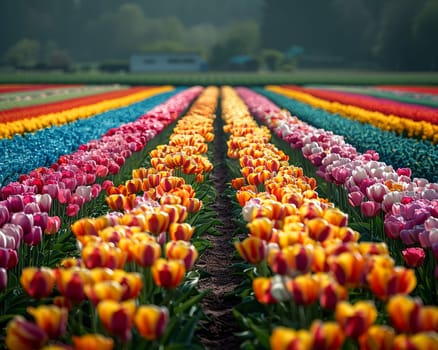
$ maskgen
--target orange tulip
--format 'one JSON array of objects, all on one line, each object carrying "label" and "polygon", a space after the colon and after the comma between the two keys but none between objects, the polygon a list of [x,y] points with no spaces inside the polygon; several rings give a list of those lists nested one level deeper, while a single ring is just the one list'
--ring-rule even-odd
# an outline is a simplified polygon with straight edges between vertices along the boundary
[{"label": "orange tulip", "polygon": [[81,336],[73,336],[74,350],[112,350],[114,346],[114,342],[113,339],[105,337],[99,334],[86,334]]},{"label": "orange tulip", "polygon": [[30,297],[38,299],[44,298],[49,296],[52,292],[56,279],[54,271],[48,268],[43,267],[39,268],[33,267],[27,267],[22,270],[20,281],[23,288]]},{"label": "orange tulip", "polygon": [[142,337],[148,340],[155,340],[161,337],[164,333],[168,324],[169,316],[167,308],[153,305],[143,305],[138,308],[136,313],[134,321],[137,328]]},{"label": "orange tulip", "polygon": [[167,288],[165,289],[175,288],[181,283],[185,275],[186,270],[183,262],[179,260],[168,260],[161,258],[157,259],[152,267],[152,276],[155,284],[160,287]]},{"label": "orange tulip", "polygon": [[323,218],[317,217],[306,221],[306,227],[307,227],[310,238],[311,238],[317,241],[322,242],[330,239],[333,234],[334,231],[331,224],[325,219]]},{"label": "orange tulip", "polygon": [[188,209],[186,210],[190,213],[195,213],[201,210],[203,205],[203,204],[201,200],[197,198],[187,198],[185,202],[182,204]]},{"label": "orange tulip", "polygon": [[381,325],[372,325],[368,330],[368,331],[361,336],[359,338],[360,349],[367,350],[392,350],[394,345],[395,333],[394,329],[387,326]]},{"label": "orange tulip", "polygon": [[313,350],[313,338],[311,333],[307,330],[296,330],[284,327],[276,327],[273,331],[270,337],[270,346],[272,350],[288,350],[292,349],[301,350]]},{"label": "orange tulip", "polygon": [[65,308],[60,308],[55,305],[41,305],[35,308],[33,307],[27,307],[27,312],[33,316],[38,327],[42,329],[47,334],[50,339],[56,339],[62,336],[66,331],[67,324],[68,318],[68,310]]},{"label": "orange tulip", "polygon": [[187,217],[188,209],[184,206],[179,204],[167,205],[165,204],[160,207],[160,210],[166,212],[169,216],[169,224],[176,222],[180,223],[184,221]]},{"label": "orange tulip", "polygon": [[334,350],[341,349],[345,339],[345,335],[342,329],[338,323],[334,322],[323,322],[319,320],[315,320],[312,324],[310,328],[310,332],[313,338],[313,349],[324,350]]},{"label": "orange tulip", "polygon": [[236,190],[238,190],[243,186],[245,185],[245,179],[242,177],[238,177],[240,178],[236,178],[232,179],[231,183],[232,187]]},{"label": "orange tulip", "polygon": [[367,331],[369,327],[373,324],[377,317],[377,312],[375,307],[373,303],[365,301],[358,301],[356,304],[352,305],[345,301],[342,301],[337,304],[335,312],[335,319],[341,326],[344,330],[346,335],[356,339]]},{"label": "orange tulip", "polygon": [[324,210],[322,217],[327,220],[330,224],[337,226],[342,227],[346,226],[348,222],[348,215],[337,208],[328,208]]},{"label": "orange tulip", "polygon": [[8,324],[6,329],[6,333],[5,344],[8,349],[13,350],[32,350],[41,348],[47,341],[48,339],[47,335],[44,330],[43,330],[35,324],[26,320],[21,316],[15,316]]},{"label": "orange tulip", "polygon": [[194,245],[186,241],[182,240],[177,240],[175,241],[171,241],[166,244],[166,258],[173,260],[183,260],[186,270],[190,270],[193,266],[198,256],[198,253]]},{"label": "orange tulip", "polygon": [[241,242],[235,242],[235,246],[240,255],[244,260],[253,264],[257,264],[261,262],[266,259],[267,253],[267,242],[257,237],[249,237]]},{"label": "orange tulip", "polygon": [[273,295],[273,290],[274,282],[273,278],[263,277],[256,277],[252,283],[252,287],[256,298],[259,303],[264,304],[275,304],[279,302],[276,296]]}]

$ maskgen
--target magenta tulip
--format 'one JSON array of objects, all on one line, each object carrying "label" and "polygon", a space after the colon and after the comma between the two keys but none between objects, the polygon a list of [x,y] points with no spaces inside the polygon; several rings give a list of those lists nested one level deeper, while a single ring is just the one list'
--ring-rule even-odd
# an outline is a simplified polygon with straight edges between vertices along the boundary
[{"label": "magenta tulip", "polygon": [[380,205],[376,202],[372,201],[366,201],[361,203],[361,210],[362,214],[366,217],[374,217],[378,214],[380,209]]}]

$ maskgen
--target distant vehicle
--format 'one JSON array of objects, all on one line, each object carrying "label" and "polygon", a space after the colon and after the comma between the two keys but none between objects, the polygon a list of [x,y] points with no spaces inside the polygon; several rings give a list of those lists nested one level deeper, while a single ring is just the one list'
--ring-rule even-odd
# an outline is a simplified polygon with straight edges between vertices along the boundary
[{"label": "distant vehicle", "polygon": [[146,53],[142,54],[135,54],[130,57],[130,72],[136,73],[137,72],[150,72],[157,71],[162,72],[169,71],[174,72],[179,71],[183,72],[192,71],[205,71],[207,68],[207,62],[197,53]]}]

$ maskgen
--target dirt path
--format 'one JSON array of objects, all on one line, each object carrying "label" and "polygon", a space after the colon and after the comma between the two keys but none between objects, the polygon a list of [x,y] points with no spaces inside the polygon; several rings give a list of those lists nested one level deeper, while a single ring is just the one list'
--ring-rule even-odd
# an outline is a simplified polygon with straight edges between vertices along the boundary
[{"label": "dirt path", "polygon": [[201,329],[197,335],[205,349],[238,349],[241,343],[234,333],[240,331],[232,313],[232,308],[241,301],[238,297],[233,296],[233,292],[242,279],[234,275],[231,267],[233,254],[235,249],[231,241],[236,228],[232,220],[232,207],[224,193],[228,181],[227,169],[224,163],[226,155],[226,145],[222,128],[222,123],[219,116],[216,122],[216,128],[214,144],[215,167],[213,171],[212,176],[218,196],[218,200],[214,207],[222,224],[217,230],[222,235],[211,235],[207,237],[213,245],[212,249],[206,250],[197,263],[197,267],[207,272],[208,276],[199,281],[199,290],[212,290],[201,303],[205,313],[209,320],[201,323]]}]

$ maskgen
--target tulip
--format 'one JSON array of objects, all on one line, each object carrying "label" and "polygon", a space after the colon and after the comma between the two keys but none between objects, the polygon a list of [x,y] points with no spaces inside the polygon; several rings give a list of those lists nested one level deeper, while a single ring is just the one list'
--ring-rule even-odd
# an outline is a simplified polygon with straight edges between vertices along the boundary
[{"label": "tulip", "polygon": [[39,327],[35,324],[26,320],[21,316],[15,316],[8,324],[6,329],[6,333],[5,344],[8,349],[13,350],[32,350],[41,348],[48,340],[47,334]]},{"label": "tulip", "polygon": [[266,241],[256,237],[249,237],[241,242],[235,242],[235,246],[240,255],[244,260],[253,264],[257,264],[261,262],[266,259],[267,253],[267,245]]},{"label": "tulip", "polygon": [[346,335],[355,339],[356,339],[367,331],[369,327],[373,324],[377,316],[377,312],[375,307],[373,303],[365,301],[358,301],[356,304],[352,305],[345,301],[342,301],[337,304],[335,312],[335,318],[336,320],[344,330]]},{"label": "tulip", "polygon": [[185,266],[183,262],[179,260],[168,260],[161,258],[156,260],[152,267],[152,275],[154,282],[157,286],[162,287],[167,289],[176,288],[180,284],[184,277],[186,271]]},{"label": "tulip", "polygon": [[336,306],[339,302],[347,299],[348,295],[348,289],[343,286],[333,281],[334,282],[327,283],[320,288],[321,290],[319,298],[319,301],[322,307],[329,310],[335,310]]},{"label": "tulip", "polygon": [[88,284],[84,286],[84,291],[88,298],[92,302],[94,306],[97,306],[101,301],[106,300],[121,301],[124,293],[125,293],[126,287],[115,281],[107,280],[109,281],[103,281],[92,284]]},{"label": "tulip", "polygon": [[42,238],[42,231],[41,227],[37,226],[34,226],[29,233],[24,235],[23,237],[23,241],[27,244],[33,246],[37,245],[41,242]]},{"label": "tulip", "polygon": [[190,225],[191,224],[185,223],[171,223],[168,228],[168,231],[170,239],[174,241],[179,240],[190,241],[193,235],[194,231],[195,228]]},{"label": "tulip", "polygon": [[188,209],[186,210],[190,213],[195,213],[199,211],[202,208],[203,204],[201,200],[197,198],[187,198],[187,200],[182,204]]},{"label": "tulip", "polygon": [[253,290],[256,298],[259,303],[264,304],[275,304],[281,301],[276,296],[274,290],[274,282],[273,278],[263,277],[256,277],[252,283]]},{"label": "tulip", "polygon": [[397,335],[394,340],[394,345],[393,350],[433,350],[437,349],[438,345],[438,337],[436,332],[421,332],[413,335],[401,334]]},{"label": "tulip", "polygon": [[416,332],[420,327],[420,311],[423,305],[420,299],[414,298],[408,296],[402,295],[396,295],[389,298],[387,305],[387,311],[392,323],[392,324],[397,331],[407,333],[412,332]]},{"label": "tulip", "polygon": [[184,263],[186,271],[190,270],[193,266],[198,256],[198,253],[194,245],[186,241],[180,240],[175,241],[171,241],[166,244],[166,257],[169,259],[178,260],[182,260]]},{"label": "tulip", "polygon": [[422,266],[423,263],[425,258],[425,252],[423,248],[408,248],[404,250],[403,249],[402,254],[405,262],[407,266],[412,267],[417,267]]},{"label": "tulip", "polygon": [[27,312],[33,316],[37,325],[43,330],[44,330],[50,339],[56,339],[62,336],[66,331],[68,316],[68,310],[65,308],[60,308],[54,305],[41,305],[35,308],[33,307],[27,307]]},{"label": "tulip", "polygon": [[58,216],[54,216],[52,217],[48,217],[47,219],[47,223],[44,233],[50,235],[59,232],[61,224],[61,220]]},{"label": "tulip", "polygon": [[125,300],[135,298],[138,296],[143,286],[142,278],[140,274],[136,273],[128,273],[123,270],[114,270],[112,277],[112,281],[113,280],[121,284],[125,288],[125,292],[123,293],[122,300]]},{"label": "tulip", "polygon": [[136,310],[135,301],[129,300],[121,303],[111,300],[104,300],[98,304],[97,311],[100,319],[103,325],[108,332],[118,337],[123,341],[128,341],[132,338],[131,330]]},{"label": "tulip", "polygon": [[333,231],[332,226],[326,219],[319,217],[315,218],[312,218],[306,222],[306,226],[308,229],[309,234],[310,238],[311,238],[317,241],[322,242],[328,240],[332,236],[334,229]]},{"label": "tulip", "polygon": [[373,325],[363,334],[359,338],[360,349],[367,350],[392,350],[394,345],[395,334],[394,329],[387,326],[381,325]]},{"label": "tulip", "polygon": [[166,329],[169,319],[169,314],[167,308],[153,305],[141,305],[138,309],[136,313],[134,321],[136,326],[139,331],[140,335],[144,338],[148,340],[155,340],[161,337],[164,333]]},{"label": "tulip", "polygon": [[54,271],[48,268],[44,267],[39,268],[33,267],[25,267],[22,271],[20,279],[20,282],[23,288],[30,297],[38,299],[44,298],[49,296],[52,292],[56,279]]},{"label": "tulip", "polygon": [[361,208],[362,215],[369,218],[377,216],[380,210],[380,206],[379,203],[372,201],[364,201],[366,202],[362,202],[360,206]]},{"label": "tulip", "polygon": [[81,336],[73,336],[74,350],[112,350],[114,346],[114,342],[113,339],[105,337],[99,334],[86,334]]},{"label": "tulip", "polygon": [[313,338],[313,349],[324,350],[336,350],[342,348],[345,339],[345,335],[342,329],[338,323],[334,322],[323,322],[319,320],[315,320],[312,324],[310,328],[310,332]]},{"label": "tulip", "polygon": [[272,230],[274,226],[274,222],[268,218],[266,217],[260,217],[262,218],[257,218],[253,220],[249,223],[247,225],[249,229],[250,233],[250,235],[268,241],[270,238],[272,234]]},{"label": "tulip", "polygon": [[6,205],[0,205],[0,227],[1,227],[9,221],[10,215],[9,211]]},{"label": "tulip", "polygon": [[155,235],[159,235],[160,233],[165,231],[168,229],[169,223],[169,214],[163,211],[154,211],[154,212],[146,214],[146,231],[147,231]]},{"label": "tulip", "polygon": [[140,242],[133,247],[133,253],[135,260],[137,264],[143,267],[148,267],[152,266],[157,259],[161,256],[161,246],[156,241],[149,240]]},{"label": "tulip", "polygon": [[389,191],[389,189],[384,184],[378,183],[376,183],[366,188],[366,192],[368,199],[375,202],[380,203],[383,201],[384,197]]},{"label": "tulip", "polygon": [[68,204],[66,210],[66,212],[67,216],[71,217],[75,216],[79,213],[80,209],[80,206],[77,204]]},{"label": "tulip", "polygon": [[378,298],[385,300],[389,297],[396,294],[409,294],[416,286],[417,282],[414,270],[406,269],[402,267],[386,267],[375,265],[367,275],[367,280],[371,290]]},{"label": "tulip", "polygon": [[355,191],[348,194],[348,200],[350,205],[354,207],[360,206],[365,196],[359,191]]},{"label": "tulip", "polygon": [[365,264],[365,259],[361,254],[355,253],[345,252],[338,255],[329,257],[328,261],[330,268],[333,272],[336,279],[339,284],[349,286],[358,286],[362,284],[363,277]]},{"label": "tulip", "polygon": [[1,267],[0,268],[0,292],[7,288],[8,281],[7,270],[5,268]]},{"label": "tulip", "polygon": [[296,330],[284,327],[276,327],[273,331],[270,337],[270,348],[273,350],[286,350],[290,349],[309,350],[314,349],[313,344],[313,339],[312,335],[309,331],[305,330]]},{"label": "tulip", "polygon": [[318,299],[319,293],[319,285],[317,281],[309,274],[296,277],[286,283],[286,287],[291,294],[296,304],[301,305],[310,305]]},{"label": "tulip", "polygon": [[25,214],[24,212],[17,212],[12,214],[10,221],[11,224],[15,224],[21,226],[21,227],[23,231],[23,235],[26,235],[30,233],[34,224],[33,221],[33,216],[29,214]]},{"label": "tulip", "polygon": [[59,291],[62,295],[69,299],[74,303],[78,303],[86,299],[86,296],[84,290],[84,285],[90,282],[90,276],[88,271],[84,269],[80,269],[76,268],[64,269],[63,268],[55,270],[56,280],[56,284]]}]

